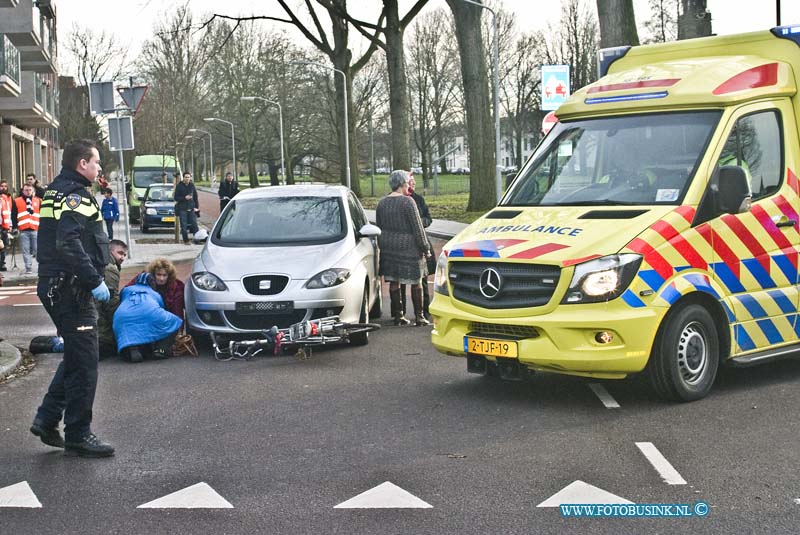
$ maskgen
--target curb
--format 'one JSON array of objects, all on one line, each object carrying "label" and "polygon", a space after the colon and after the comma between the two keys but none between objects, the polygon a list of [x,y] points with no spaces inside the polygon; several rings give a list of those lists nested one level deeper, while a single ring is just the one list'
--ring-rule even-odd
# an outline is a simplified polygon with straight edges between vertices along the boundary
[{"label": "curb", "polygon": [[21,353],[16,347],[6,342],[0,342],[0,379],[4,378],[9,374],[14,371],[21,361]]}]

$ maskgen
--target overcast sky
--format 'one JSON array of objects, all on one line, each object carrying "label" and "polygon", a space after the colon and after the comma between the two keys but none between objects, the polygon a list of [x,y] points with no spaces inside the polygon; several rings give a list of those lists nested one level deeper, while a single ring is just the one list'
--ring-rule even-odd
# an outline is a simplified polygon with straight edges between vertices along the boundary
[{"label": "overcast sky", "polygon": [[[75,21],[82,26],[90,25],[114,33],[120,43],[126,44],[130,49],[129,58],[135,58],[144,42],[152,32],[153,24],[180,3],[173,0],[64,0],[57,2],[59,40],[64,43],[67,34]],[[711,12],[713,31],[718,34],[727,34],[768,29],[776,25],[775,0],[708,0],[708,7]],[[505,9],[516,13],[518,28],[524,32],[542,29],[558,23],[562,3],[558,0],[500,0]],[[284,17],[283,9],[273,0],[190,0],[189,5],[198,14],[214,12],[230,15],[264,14]],[[359,16],[365,20],[376,20],[382,0],[349,0],[348,9],[358,11]],[[800,0],[781,0],[783,24],[800,23]],[[637,22],[640,27],[644,19],[649,18],[648,0],[634,0]],[[447,5],[444,0],[430,0],[425,10],[430,10]],[[62,51],[61,67],[66,75],[71,69]],[[401,12],[406,12],[413,0],[400,0]],[[595,0],[584,0],[589,6],[596,6]],[[278,23],[277,27],[289,29],[288,25]]]}]

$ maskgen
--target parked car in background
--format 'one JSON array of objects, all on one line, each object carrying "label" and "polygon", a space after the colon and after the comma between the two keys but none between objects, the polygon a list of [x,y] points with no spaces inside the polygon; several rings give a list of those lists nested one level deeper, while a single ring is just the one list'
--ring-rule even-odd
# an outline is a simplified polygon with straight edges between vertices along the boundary
[{"label": "parked car in background", "polygon": [[[202,251],[195,261],[185,295],[187,323],[192,330],[226,335],[260,332],[273,326],[285,328],[297,322],[337,315],[345,322],[365,323],[380,316],[382,303],[378,270],[378,227],[370,224],[361,204],[351,191],[343,186],[317,185],[292,185],[243,190],[231,201],[216,222]],[[351,336],[351,343],[362,345],[368,343],[367,332]]]},{"label": "parked car in background", "polygon": [[174,195],[174,187],[170,184],[151,184],[146,190],[141,204],[140,230],[146,234],[151,228],[173,228],[175,224]]}]

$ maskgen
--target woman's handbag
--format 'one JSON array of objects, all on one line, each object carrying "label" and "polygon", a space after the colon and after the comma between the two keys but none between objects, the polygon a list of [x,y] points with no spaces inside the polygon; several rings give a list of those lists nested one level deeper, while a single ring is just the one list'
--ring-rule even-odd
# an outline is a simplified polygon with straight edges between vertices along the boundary
[{"label": "woman's handbag", "polygon": [[432,275],[435,274],[437,263],[437,259],[434,253],[434,249],[429,237],[428,241],[430,254],[426,259],[426,262],[428,275]]},{"label": "woman's handbag", "polygon": [[192,337],[190,334],[183,332],[179,332],[175,340],[172,351],[174,356],[199,356],[199,354]]}]

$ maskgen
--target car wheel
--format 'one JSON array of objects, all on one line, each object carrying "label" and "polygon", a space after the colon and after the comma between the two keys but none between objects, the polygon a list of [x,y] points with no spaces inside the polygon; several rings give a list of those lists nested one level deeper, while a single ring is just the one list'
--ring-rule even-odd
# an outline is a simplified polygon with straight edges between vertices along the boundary
[{"label": "car wheel", "polygon": [[648,364],[650,379],[655,391],[664,399],[674,401],[693,401],[705,397],[709,392],[715,380],[719,359],[719,338],[715,324],[709,312],[703,306],[691,304],[675,310],[667,316],[654,345],[654,351]]},{"label": "car wheel", "polygon": [[[368,285],[365,285],[362,299],[361,312],[359,318],[359,323],[364,324],[369,323],[370,319],[369,306],[369,289]],[[349,336],[350,344],[356,346],[364,346],[368,344],[369,340],[369,331],[365,331],[352,334]]]},{"label": "car wheel", "polygon": [[376,297],[372,307],[369,312],[369,316],[373,321],[379,319],[382,314],[382,294],[380,285],[379,284]]}]

